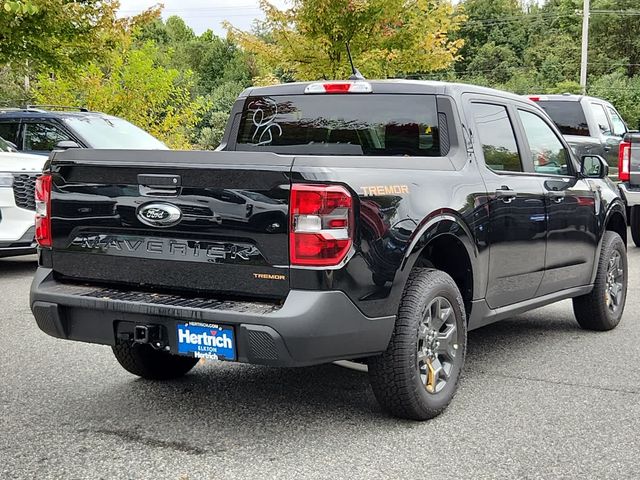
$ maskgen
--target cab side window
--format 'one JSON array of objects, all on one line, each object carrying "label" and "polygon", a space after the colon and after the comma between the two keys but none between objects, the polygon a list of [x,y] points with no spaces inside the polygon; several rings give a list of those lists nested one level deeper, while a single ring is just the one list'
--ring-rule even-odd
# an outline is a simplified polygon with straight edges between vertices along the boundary
[{"label": "cab side window", "polygon": [[498,173],[502,171],[522,172],[523,168],[512,124],[506,106],[481,103],[473,103],[471,106],[475,122],[477,135],[481,144],[487,167]]},{"label": "cab side window", "polygon": [[564,175],[571,174],[568,165],[570,156],[569,153],[550,126],[539,116],[531,112],[523,110],[518,110],[518,114],[522,123],[525,134],[528,140],[529,145],[535,172],[540,173],[558,175]]},{"label": "cab side window", "polygon": [[52,124],[42,123],[25,123],[24,142],[24,151],[52,151],[59,142],[71,139],[66,133]]}]

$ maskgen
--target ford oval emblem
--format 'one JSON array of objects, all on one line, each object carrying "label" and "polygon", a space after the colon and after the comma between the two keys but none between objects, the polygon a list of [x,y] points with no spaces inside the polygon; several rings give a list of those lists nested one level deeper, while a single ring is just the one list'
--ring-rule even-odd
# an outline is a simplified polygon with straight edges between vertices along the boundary
[{"label": "ford oval emblem", "polygon": [[139,220],[146,225],[157,227],[169,227],[178,224],[182,218],[182,212],[177,206],[166,203],[149,203],[138,208],[137,215]]}]

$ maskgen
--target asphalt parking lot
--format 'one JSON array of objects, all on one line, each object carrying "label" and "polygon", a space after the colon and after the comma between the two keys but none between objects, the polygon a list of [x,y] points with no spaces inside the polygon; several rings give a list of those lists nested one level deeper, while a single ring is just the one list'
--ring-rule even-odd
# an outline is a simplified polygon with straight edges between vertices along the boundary
[{"label": "asphalt parking lot", "polygon": [[630,285],[625,316],[617,329],[604,334],[579,330],[568,300],[470,333],[466,368],[458,394],[445,415],[426,423],[399,421],[382,414],[369,387],[366,374],[331,365],[300,369],[279,369],[232,364],[204,363],[183,379],[163,384],[137,379],[119,367],[108,348],[53,339],[38,331],[28,307],[28,287],[35,268],[34,257],[0,260],[0,478],[5,479],[198,479],[381,478],[640,478],[640,262],[640,248],[629,247]]}]

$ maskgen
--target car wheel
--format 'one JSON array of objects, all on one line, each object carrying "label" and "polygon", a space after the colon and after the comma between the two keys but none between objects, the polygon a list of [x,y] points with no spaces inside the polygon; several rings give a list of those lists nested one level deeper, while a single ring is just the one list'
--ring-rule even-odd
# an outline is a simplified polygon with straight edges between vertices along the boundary
[{"label": "car wheel", "polygon": [[610,330],[616,327],[620,321],[624,309],[627,292],[628,272],[626,250],[623,240],[616,232],[606,231],[603,239],[596,277],[593,290],[588,294],[573,299],[573,306],[575,317],[582,328],[589,330],[603,331]]},{"label": "car wheel", "polygon": [[126,343],[121,343],[111,348],[117,360],[124,369],[133,374],[146,379],[161,380],[167,380],[177,378],[183,376],[193,368],[199,360],[195,358],[175,355],[155,349],[150,344]]},{"label": "car wheel", "polygon": [[369,376],[373,391],[378,401],[385,410],[398,417],[417,420],[426,420],[439,415],[447,406],[455,394],[464,362],[466,347],[466,318],[462,297],[453,279],[445,273],[437,270],[420,268],[413,271],[409,278],[400,305],[396,322],[389,345],[384,353],[369,359]]},{"label": "car wheel", "polygon": [[640,248],[640,205],[631,207],[630,218],[630,228],[633,240],[636,246]]}]

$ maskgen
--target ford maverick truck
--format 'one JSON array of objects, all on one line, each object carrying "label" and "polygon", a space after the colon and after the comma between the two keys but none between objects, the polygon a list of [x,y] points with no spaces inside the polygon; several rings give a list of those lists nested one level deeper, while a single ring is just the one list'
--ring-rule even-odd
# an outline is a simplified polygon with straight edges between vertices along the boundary
[{"label": "ford maverick truck", "polygon": [[289,84],[247,89],[235,102],[221,147],[215,152],[80,150],[55,151],[36,187],[39,263],[29,302],[39,328],[56,338],[110,345],[118,362],[131,373],[149,379],[166,380],[186,374],[201,358],[277,366],[306,366],[348,359],[367,363],[373,392],[383,408],[395,416],[422,420],[441,413],[453,398],[464,364],[468,331],[540,306],[571,298],[579,326],[592,330],[611,330],[621,321],[627,292],[626,207],[602,157],[591,155],[577,158],[549,117],[534,102],[504,92],[466,85],[411,81],[371,81],[356,80]]}]

